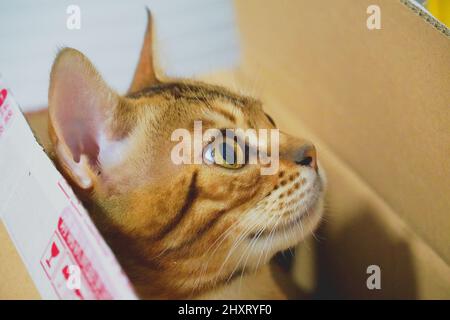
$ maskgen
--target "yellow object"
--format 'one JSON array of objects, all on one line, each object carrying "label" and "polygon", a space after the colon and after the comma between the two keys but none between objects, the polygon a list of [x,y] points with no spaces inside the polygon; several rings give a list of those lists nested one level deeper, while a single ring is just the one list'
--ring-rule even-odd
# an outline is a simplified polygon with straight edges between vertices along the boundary
[{"label": "yellow object", "polygon": [[434,17],[443,23],[448,27],[450,27],[450,0],[428,0],[425,4],[426,7]]}]

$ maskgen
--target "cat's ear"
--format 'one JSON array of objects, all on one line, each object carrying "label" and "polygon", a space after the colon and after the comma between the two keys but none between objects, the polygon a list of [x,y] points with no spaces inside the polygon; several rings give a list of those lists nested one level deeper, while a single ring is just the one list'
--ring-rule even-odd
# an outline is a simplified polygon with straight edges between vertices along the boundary
[{"label": "cat's ear", "polygon": [[84,189],[92,187],[94,182],[101,170],[100,162],[113,161],[105,151],[117,140],[111,130],[114,115],[120,104],[120,97],[108,87],[94,67],[84,55],[75,49],[67,48],[60,51],[53,65],[50,78],[49,99],[49,129],[57,159],[64,169],[78,186]]},{"label": "cat's ear", "polygon": [[136,92],[159,82],[156,75],[154,62],[153,41],[154,34],[153,27],[153,21],[150,10],[147,7],[147,26],[143,45],[141,49],[139,60],[129,91],[129,93]]}]

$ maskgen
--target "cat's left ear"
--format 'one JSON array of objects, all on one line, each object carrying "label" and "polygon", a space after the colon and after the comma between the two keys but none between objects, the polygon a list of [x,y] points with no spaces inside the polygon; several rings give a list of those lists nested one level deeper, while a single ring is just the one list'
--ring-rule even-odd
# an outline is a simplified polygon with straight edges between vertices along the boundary
[{"label": "cat's left ear", "polygon": [[99,178],[99,174],[106,165],[114,164],[123,152],[116,147],[125,145],[126,128],[118,127],[124,121],[117,121],[117,115],[121,113],[124,104],[121,99],[104,81],[89,60],[79,51],[70,48],[66,48],[60,51],[52,67],[49,92],[49,130],[57,160],[62,165],[63,169],[78,186],[85,190],[92,187]]},{"label": "cat's left ear", "polygon": [[128,93],[133,93],[155,84],[160,83],[156,75],[154,62],[153,41],[154,34],[153,27],[153,21],[150,10],[147,7],[147,27],[144,39],[144,42],[141,51],[138,64]]}]

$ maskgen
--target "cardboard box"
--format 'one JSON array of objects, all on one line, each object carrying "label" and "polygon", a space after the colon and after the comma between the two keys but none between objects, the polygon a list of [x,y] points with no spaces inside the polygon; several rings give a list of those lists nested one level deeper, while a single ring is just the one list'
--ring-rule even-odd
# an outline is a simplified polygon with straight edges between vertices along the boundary
[{"label": "cardboard box", "polygon": [[[450,299],[450,293],[450,130],[450,38],[448,29],[408,0],[333,0],[311,1],[302,0],[276,1],[245,0],[235,2],[244,53],[244,63],[240,69],[207,77],[211,81],[229,86],[246,88],[263,99],[266,111],[271,114],[281,129],[293,134],[307,136],[317,144],[320,158],[328,174],[329,185],[327,215],[317,237],[299,246],[293,276],[294,281],[313,298],[376,298]],[[0,286],[0,297],[34,298],[38,296],[4,230],[0,228],[0,272],[4,280]],[[369,30],[366,25],[368,5],[378,5],[381,10],[381,30]],[[381,272],[381,290],[369,290],[366,285],[369,265],[379,265]]]},{"label": "cardboard box", "polygon": [[[0,175],[0,217],[6,228],[41,297],[47,299],[132,299],[136,297],[130,284],[112,252],[94,225],[86,211],[76,197],[68,184],[54,166],[34,137],[11,92],[0,78]],[[24,275],[20,267],[19,273],[13,274],[12,279],[7,277],[1,288],[3,298],[7,297],[18,288],[21,289],[23,281],[18,275]],[[14,255],[8,256],[13,252],[8,244],[2,241],[2,261],[9,269],[16,264]],[[7,238],[2,234],[1,239]]]},{"label": "cardboard box", "polygon": [[[307,133],[319,146],[319,155],[329,175],[328,212],[320,233],[320,241],[312,241],[316,250],[313,254],[304,246],[300,246],[296,277],[298,282],[307,285],[318,297],[366,298],[450,298],[450,31],[411,1],[376,0],[306,1],[265,1],[263,6],[256,0],[236,1],[246,58],[242,70],[234,76],[233,82],[252,84],[257,80],[257,94],[262,94],[267,109],[281,128],[294,134]],[[367,290],[367,267],[373,264],[381,266],[382,290]],[[381,30],[369,30],[366,25],[369,5],[378,5],[381,11]],[[316,265],[307,267],[301,256],[310,256]],[[301,270],[315,270],[315,282],[306,274]]]}]

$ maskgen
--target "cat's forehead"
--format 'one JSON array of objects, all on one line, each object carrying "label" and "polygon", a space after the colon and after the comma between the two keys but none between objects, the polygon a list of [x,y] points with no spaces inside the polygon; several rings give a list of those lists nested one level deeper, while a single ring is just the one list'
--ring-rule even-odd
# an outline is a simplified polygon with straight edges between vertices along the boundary
[{"label": "cat's forehead", "polygon": [[225,88],[219,86],[211,85],[200,82],[185,82],[180,81],[174,82],[160,83],[143,89],[137,92],[127,95],[128,98],[152,97],[158,95],[168,98],[177,99],[192,100],[198,102],[210,102],[216,100],[221,100],[229,102],[238,107],[245,107],[253,104],[257,101],[250,97],[237,94]]},{"label": "cat's forehead", "polygon": [[[141,101],[145,104],[150,105],[158,104],[169,106],[172,125],[176,125],[180,121],[188,125],[192,122],[199,120],[206,120],[212,127],[219,126],[226,124],[232,127],[244,127],[248,128],[257,126],[258,119],[265,118],[261,102],[258,100],[249,96],[239,94],[220,86],[212,85],[196,81],[178,81],[176,82],[159,83],[128,95],[127,98],[137,101]],[[177,114],[181,115],[177,122],[175,119]],[[176,112],[177,108],[180,112]]]}]

